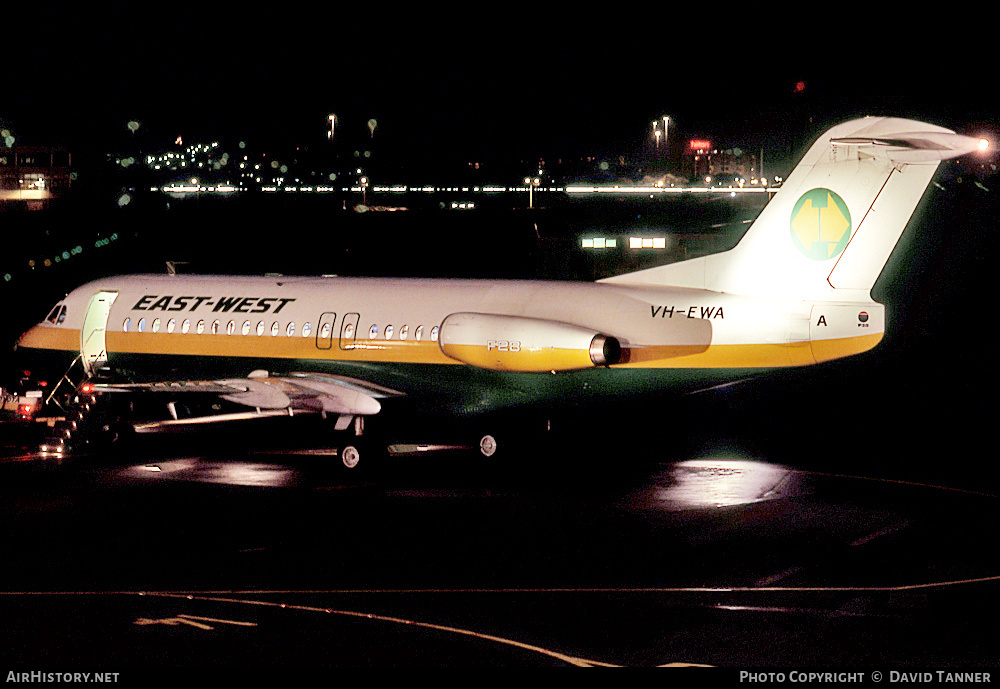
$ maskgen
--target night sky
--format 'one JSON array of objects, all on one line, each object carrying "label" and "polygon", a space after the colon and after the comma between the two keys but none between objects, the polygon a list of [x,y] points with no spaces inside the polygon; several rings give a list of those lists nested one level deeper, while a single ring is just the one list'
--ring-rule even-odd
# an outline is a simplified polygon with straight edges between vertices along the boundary
[{"label": "night sky", "polygon": [[736,17],[670,15],[649,9],[578,14],[479,7],[450,13],[375,7],[318,13],[296,9],[268,15],[229,4],[226,10],[157,7],[154,17],[142,7],[8,19],[17,67],[8,68],[0,119],[24,143],[60,143],[78,150],[112,150],[129,142],[128,121],[140,122],[139,134],[150,144],[170,143],[179,135],[192,139],[241,137],[268,144],[313,145],[322,140],[330,113],[339,116],[338,135],[364,140],[369,118],[377,121],[374,137],[407,160],[585,155],[640,146],[654,118],[670,115],[679,136],[709,136],[723,146],[770,146],[793,130],[815,135],[829,121],[870,113],[917,117],[963,130],[995,124],[989,89],[995,60],[984,58],[985,41],[964,34],[941,41],[875,22],[882,30],[815,20],[794,39],[791,29]]}]

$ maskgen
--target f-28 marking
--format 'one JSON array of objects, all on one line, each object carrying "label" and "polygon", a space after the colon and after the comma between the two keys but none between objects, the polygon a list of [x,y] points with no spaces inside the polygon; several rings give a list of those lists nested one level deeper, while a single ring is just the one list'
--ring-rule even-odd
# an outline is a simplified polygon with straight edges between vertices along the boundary
[{"label": "f-28 marking", "polygon": [[691,306],[687,308],[678,308],[674,306],[655,305],[650,305],[652,319],[657,317],[664,318],[683,317],[691,319],[723,319],[724,315],[722,306]]},{"label": "f-28 marking", "polygon": [[171,296],[145,295],[133,306],[133,310],[150,311],[154,310],[169,311],[194,311],[201,306],[211,306],[213,312],[258,313],[267,313],[274,307],[273,313],[277,314],[283,309],[285,305],[296,300],[295,298],[223,297],[215,298],[208,296]]}]

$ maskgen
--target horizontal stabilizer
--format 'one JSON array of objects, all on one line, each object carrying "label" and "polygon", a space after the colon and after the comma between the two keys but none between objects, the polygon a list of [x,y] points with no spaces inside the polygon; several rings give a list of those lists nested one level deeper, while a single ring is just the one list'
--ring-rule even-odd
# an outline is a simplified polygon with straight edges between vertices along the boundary
[{"label": "horizontal stabilizer", "polygon": [[883,149],[887,158],[898,163],[938,162],[984,149],[987,145],[987,141],[945,131],[920,131],[894,134],[892,138],[876,136],[852,136],[831,138],[830,143],[834,146],[852,146],[878,148]]}]

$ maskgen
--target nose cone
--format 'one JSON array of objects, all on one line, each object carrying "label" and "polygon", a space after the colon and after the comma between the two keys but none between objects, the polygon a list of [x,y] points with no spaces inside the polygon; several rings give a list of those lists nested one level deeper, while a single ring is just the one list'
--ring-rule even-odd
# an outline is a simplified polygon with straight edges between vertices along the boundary
[{"label": "nose cone", "polygon": [[43,323],[35,325],[25,332],[18,340],[14,349],[22,353],[33,351],[45,352],[61,357],[79,355],[81,346],[79,330],[63,327],[52,326]]},{"label": "nose cone", "polygon": [[46,328],[37,325],[30,328],[19,337],[14,349],[40,349],[51,348],[47,331],[52,329]]}]

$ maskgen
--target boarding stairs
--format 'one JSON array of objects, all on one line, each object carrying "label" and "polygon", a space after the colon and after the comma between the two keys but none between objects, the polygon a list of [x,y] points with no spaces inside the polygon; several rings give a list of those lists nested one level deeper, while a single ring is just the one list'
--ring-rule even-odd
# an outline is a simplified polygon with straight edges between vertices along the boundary
[{"label": "boarding stairs", "polygon": [[82,354],[75,358],[61,378],[52,389],[45,401],[45,408],[56,408],[61,412],[61,416],[49,429],[38,450],[43,454],[64,456],[81,450],[90,443],[95,431],[102,427],[102,414],[96,413],[99,397],[86,385],[93,378],[86,368]]},{"label": "boarding stairs", "polygon": [[72,362],[59,381],[55,384],[44,402],[44,406],[54,405],[65,413],[73,393],[90,377],[83,363],[83,356],[81,352]]}]

